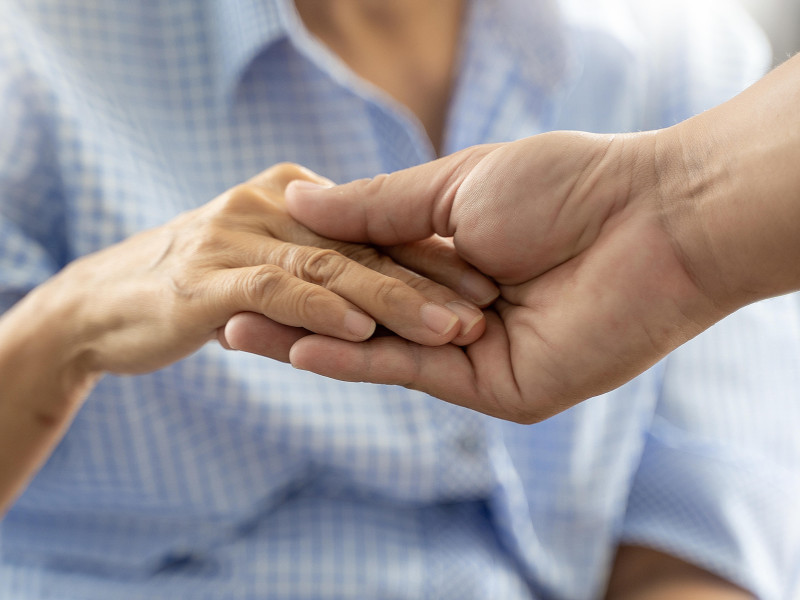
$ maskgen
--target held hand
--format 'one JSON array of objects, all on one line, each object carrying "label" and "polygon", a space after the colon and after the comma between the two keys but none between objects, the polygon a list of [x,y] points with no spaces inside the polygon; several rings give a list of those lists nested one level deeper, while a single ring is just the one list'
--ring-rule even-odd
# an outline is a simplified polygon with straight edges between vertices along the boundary
[{"label": "held hand", "polygon": [[0,319],[0,519],[55,446],[96,381],[106,372],[122,374],[142,373],[160,368],[188,355],[216,336],[224,345],[287,361],[292,343],[311,332],[358,341],[371,336],[377,323],[419,344],[470,343],[482,334],[485,324],[481,310],[449,288],[488,304],[498,293],[494,284],[460,259],[442,239],[395,249],[408,265],[446,284],[441,285],[401,267],[371,247],[324,239],[293,220],[286,211],[282,193],[292,179],[326,182],[298,166],[285,164],[272,168],[200,208],[180,216],[165,225],[78,260],[26,296]]},{"label": "held hand", "polygon": [[318,233],[339,239],[390,245],[425,239],[434,234],[451,237],[460,256],[501,283],[501,297],[487,315],[486,333],[464,350],[453,345],[426,347],[398,338],[382,338],[359,344],[314,335],[295,342],[290,354],[292,365],[339,379],[401,384],[498,417],[523,422],[539,421],[582,400],[617,387],[722,316],[693,280],[675,246],[656,193],[655,147],[670,131],[612,137],[560,131],[507,144],[475,147],[422,166],[328,189],[296,182],[286,189],[289,212]]},{"label": "held hand", "polygon": [[[287,361],[290,344],[310,332],[356,341],[368,338],[374,331],[376,322],[419,344],[470,343],[482,333],[484,326],[481,310],[451,290],[399,266],[369,246],[337,242],[318,236],[293,220],[284,209],[283,191],[291,179],[324,181],[305,169],[289,164],[277,166],[227,192],[205,206],[182,215],[166,225],[144,233],[74,263],[48,284],[50,296],[68,302],[68,318],[74,329],[75,349],[92,370],[119,373],[139,373],[154,370],[186,356],[216,336],[225,345]],[[471,283],[478,296],[492,295],[493,285],[451,253],[435,274],[445,283],[469,293],[460,280]],[[420,267],[434,271],[421,254],[415,253]]]}]

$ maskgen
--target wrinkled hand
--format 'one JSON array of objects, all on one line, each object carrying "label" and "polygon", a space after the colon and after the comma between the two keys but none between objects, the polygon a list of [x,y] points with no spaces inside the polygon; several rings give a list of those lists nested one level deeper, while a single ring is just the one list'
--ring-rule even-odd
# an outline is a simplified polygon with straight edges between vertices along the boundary
[{"label": "wrinkled hand", "polygon": [[[372,336],[377,323],[419,344],[470,343],[484,331],[483,315],[477,307],[447,288],[395,264],[371,247],[332,241],[311,232],[288,216],[282,194],[290,180],[326,181],[295,165],[284,164],[271,168],[245,184],[235,187],[203,207],[181,215],[166,225],[135,236],[115,246],[76,261],[43,288],[62,303],[62,322],[69,325],[70,347],[93,372],[140,373],[158,369],[189,354],[216,336],[224,346],[254,352],[285,361],[292,343],[311,332],[358,342]],[[434,240],[426,248],[406,250],[408,264],[433,274],[448,286],[479,297],[493,296],[494,285],[443,247],[443,242]],[[430,264],[430,250],[438,248],[439,266]]]},{"label": "wrinkled hand", "polygon": [[380,338],[359,345],[316,335],[295,342],[290,354],[292,365],[331,377],[403,385],[498,417],[523,422],[539,421],[587,398],[617,387],[719,318],[717,309],[695,284],[673,242],[664,203],[653,193],[658,182],[654,150],[663,132],[615,136],[554,132],[507,144],[479,146],[415,168],[331,188],[294,183],[286,191],[289,213],[321,234],[340,239],[390,245],[425,239],[434,234],[451,237],[459,255],[501,283],[501,295],[487,315],[486,334],[464,349],[452,345],[427,347],[397,338]]}]

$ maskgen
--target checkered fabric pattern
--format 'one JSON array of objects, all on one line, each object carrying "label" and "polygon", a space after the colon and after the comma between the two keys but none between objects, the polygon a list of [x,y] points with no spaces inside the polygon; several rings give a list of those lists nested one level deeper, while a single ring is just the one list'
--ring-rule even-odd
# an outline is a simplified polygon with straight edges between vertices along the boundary
[{"label": "checkered fabric pattern", "polygon": [[[278,363],[209,345],[187,360],[148,376],[103,378],[47,464],[0,525],[0,598],[7,600],[178,600],[275,598],[588,599],[601,595],[616,545],[625,540],[659,548],[714,571],[769,599],[788,599],[800,565],[799,475],[800,469],[800,320],[795,299],[783,298],[751,306],[719,324],[628,385],[532,427],[503,423],[404,389],[329,381]],[[278,161],[295,160],[339,182],[399,169],[435,158],[423,129],[408,111],[357,76],[307,33],[287,0],[0,0],[0,304],[4,310],[71,260],[169,220]],[[476,0],[470,4],[445,144],[448,153],[472,144],[510,140],[552,129],[633,130],[668,126],[727,98],[758,77],[770,59],[762,37],[740,13],[717,0],[657,3],[615,0]]]}]

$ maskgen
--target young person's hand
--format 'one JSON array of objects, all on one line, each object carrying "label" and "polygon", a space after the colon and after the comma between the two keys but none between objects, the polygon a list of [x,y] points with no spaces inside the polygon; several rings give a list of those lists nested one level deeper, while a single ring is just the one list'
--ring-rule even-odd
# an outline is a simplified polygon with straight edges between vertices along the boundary
[{"label": "young person's hand", "polygon": [[359,345],[322,336],[308,337],[294,344],[290,360],[297,367],[340,379],[402,384],[501,418],[525,422],[541,420],[583,399],[614,388],[699,331],[700,325],[720,317],[712,302],[696,287],[663,225],[660,203],[649,200],[640,185],[632,195],[631,172],[653,173],[654,135],[610,136],[556,131],[509,144],[475,147],[423,166],[331,188],[295,182],[287,188],[289,212],[318,233],[335,238],[389,245],[425,239],[432,235],[450,236],[459,255],[501,284],[501,296],[487,316],[486,334],[466,348],[453,346],[425,347],[401,338],[383,337]]},{"label": "young person's hand", "polygon": [[683,123],[661,131],[612,136],[556,131],[508,144],[475,147],[412,169],[334,187],[295,182],[286,189],[289,213],[320,234],[339,239],[388,245],[427,239],[430,235],[451,236],[458,255],[501,283],[501,296],[488,316],[486,335],[464,349],[453,346],[426,347],[398,338],[382,338],[360,345],[316,335],[295,343],[290,354],[293,365],[339,379],[401,384],[499,417],[526,422],[539,420],[622,384],[719,319],[750,302],[800,288],[800,122],[796,110],[800,97],[800,57],[796,57],[732,100]]}]

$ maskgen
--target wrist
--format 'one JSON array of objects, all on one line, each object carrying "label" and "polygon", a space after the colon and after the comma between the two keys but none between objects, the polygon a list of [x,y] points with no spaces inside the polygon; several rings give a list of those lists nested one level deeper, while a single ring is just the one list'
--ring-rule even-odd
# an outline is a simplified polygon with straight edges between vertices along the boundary
[{"label": "wrist", "polygon": [[653,133],[655,186],[654,196],[663,227],[673,244],[676,255],[688,275],[700,291],[726,315],[747,304],[770,295],[766,283],[750,278],[749,268],[755,256],[748,256],[739,243],[742,224],[739,216],[734,212],[740,208],[739,202],[734,200],[742,192],[742,183],[730,163],[731,155],[729,141],[719,135],[703,115]]},{"label": "wrist", "polygon": [[792,59],[730,101],[668,129],[655,133],[657,151],[654,162],[664,223],[679,249],[687,268],[697,283],[717,305],[730,311],[754,301],[800,289],[800,174],[800,131],[797,127],[796,105],[800,100],[800,88],[797,84],[800,61]]},{"label": "wrist", "polygon": [[52,280],[32,292],[0,318],[0,452],[0,520],[61,438],[100,374],[90,368],[70,328],[70,316],[64,309],[57,285],[51,287]]},{"label": "wrist", "polygon": [[56,277],[32,291],[0,319],[0,369],[3,373],[3,396],[12,400],[22,399],[40,414],[48,414],[54,421],[72,413],[102,374],[92,366],[91,354],[80,330],[77,307],[82,303],[79,298],[68,298]]}]

